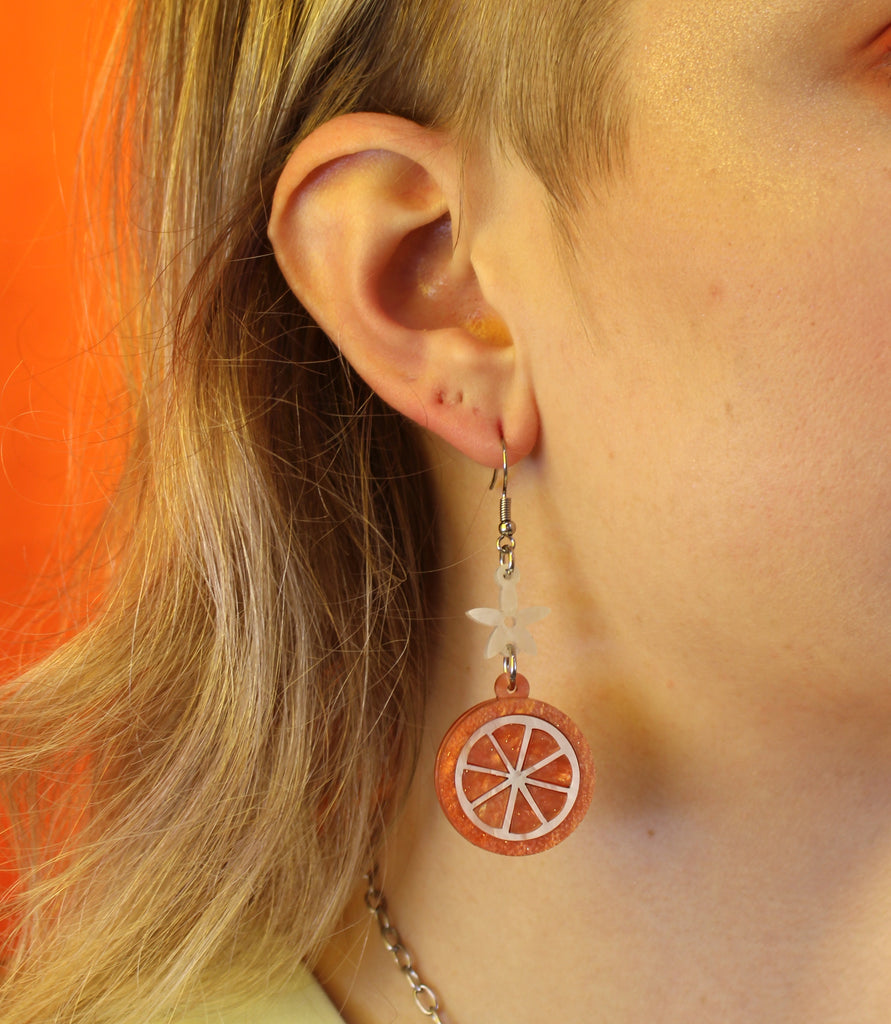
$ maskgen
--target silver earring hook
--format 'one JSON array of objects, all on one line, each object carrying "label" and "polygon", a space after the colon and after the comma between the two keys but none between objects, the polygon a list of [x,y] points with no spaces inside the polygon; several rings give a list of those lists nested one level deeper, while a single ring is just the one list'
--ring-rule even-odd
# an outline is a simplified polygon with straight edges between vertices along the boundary
[{"label": "silver earring hook", "polygon": [[[502,500],[507,499],[508,479],[508,457],[506,443],[503,436],[501,440],[502,452],[502,464],[501,468],[502,476]],[[492,479],[489,486],[489,491],[495,488],[499,470],[497,466],[493,471]]]},{"label": "silver earring hook", "polygon": [[[498,548],[502,568],[506,577],[510,577],[514,570],[514,557],[515,541],[513,535],[516,528],[511,518],[511,500],[508,494],[508,455],[505,441],[502,437],[502,492],[500,502],[500,518]],[[496,466],[490,486],[490,490],[494,488],[499,470]]]}]

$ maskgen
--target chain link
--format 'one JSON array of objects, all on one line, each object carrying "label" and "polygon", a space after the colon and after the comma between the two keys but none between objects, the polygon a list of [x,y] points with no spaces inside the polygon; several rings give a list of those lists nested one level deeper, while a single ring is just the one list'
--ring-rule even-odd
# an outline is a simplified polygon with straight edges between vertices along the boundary
[{"label": "chain link", "polygon": [[365,896],[365,903],[377,923],[384,945],[393,957],[396,965],[410,986],[418,1009],[435,1024],[447,1024],[440,1015],[439,999],[433,990],[421,979],[413,965],[412,955],[402,943],[398,931],[389,919],[384,894],[376,887],[376,869],[372,869],[365,877],[368,884]]}]

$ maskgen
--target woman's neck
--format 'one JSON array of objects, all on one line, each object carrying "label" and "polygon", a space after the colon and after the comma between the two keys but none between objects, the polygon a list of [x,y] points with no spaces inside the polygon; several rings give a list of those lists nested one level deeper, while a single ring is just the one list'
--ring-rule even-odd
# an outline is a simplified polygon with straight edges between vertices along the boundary
[{"label": "woman's neck", "polygon": [[[450,1024],[536,1024],[552,1012],[565,1024],[688,1024],[692,1021],[756,1024],[885,1024],[891,1015],[891,822],[891,685],[846,666],[830,645],[825,651],[772,643],[769,635],[714,615],[697,625],[695,600],[678,594],[678,609],[647,602],[610,567],[610,556],[580,558],[564,525],[545,501],[520,500],[517,506],[521,606],[550,605],[553,615],[533,628],[539,655],[520,654],[534,696],[559,707],[583,730],[594,755],[598,781],[591,810],[576,832],[554,850],[527,858],[502,857],[474,848],[451,828],[437,805],[432,779],[436,746],[453,720],[471,705],[490,698],[500,663],[484,661],[485,630],[465,618],[466,608],[495,604],[493,534],[488,508],[478,509],[469,480],[452,479],[441,489],[448,508],[439,634],[426,680],[430,695],[420,761],[405,809],[391,831],[379,865],[392,916],[423,980],[440,995]],[[357,898],[345,917],[345,930],[327,949],[318,972],[353,1024],[417,1023],[422,1017],[374,929],[357,879]]]},{"label": "woman's neck", "polygon": [[[588,735],[599,771],[592,809],[576,833],[553,851],[528,858],[499,857],[471,846],[452,829],[439,811],[432,785],[432,758],[453,702],[440,696],[465,687],[459,659],[440,659],[433,678],[430,720],[412,792],[381,857],[381,879],[393,918],[423,980],[439,994],[450,1024],[535,1024],[551,1011],[565,1024],[637,1024],[654,1020],[671,1024],[720,1019],[725,1024],[884,1023],[891,1012],[891,989],[884,966],[891,951],[891,817],[884,724],[852,715],[831,725],[815,711],[774,707],[724,722],[685,710],[674,722],[651,701],[648,721],[605,693],[571,710]],[[358,895],[343,935],[327,950],[320,973],[337,1000],[345,1001],[349,1024],[411,1023],[422,1018]],[[543,699],[553,699],[546,675],[555,662],[540,656],[528,670]]]}]

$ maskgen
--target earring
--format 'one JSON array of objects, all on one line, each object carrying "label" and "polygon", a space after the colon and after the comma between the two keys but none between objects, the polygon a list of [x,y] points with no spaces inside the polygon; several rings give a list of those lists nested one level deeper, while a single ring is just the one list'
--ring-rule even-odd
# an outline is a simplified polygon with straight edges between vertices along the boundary
[{"label": "earring", "polygon": [[594,770],[589,747],[577,726],[557,708],[529,697],[529,682],[516,670],[520,651],[535,654],[535,643],[527,627],[550,612],[545,607],[520,610],[517,595],[519,573],[515,559],[515,525],[511,518],[506,444],[502,440],[502,487],[498,544],[499,560],[495,578],[500,590],[499,609],[484,608],[467,611],[469,618],[493,628],[484,657],[502,656],[504,669],[495,682],[495,698],[473,706],[452,724],[440,746],[434,767],[437,796],[448,820],[467,840],[486,850],[507,855],[529,855],[549,849],[567,837],[583,819],[593,796]]}]

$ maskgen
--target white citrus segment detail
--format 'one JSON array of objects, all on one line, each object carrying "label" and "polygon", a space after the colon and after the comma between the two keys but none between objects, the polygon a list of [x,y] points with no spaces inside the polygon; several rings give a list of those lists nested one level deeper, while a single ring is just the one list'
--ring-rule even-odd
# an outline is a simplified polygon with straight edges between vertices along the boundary
[{"label": "white citrus segment detail", "polygon": [[497,839],[520,842],[546,836],[560,825],[571,812],[580,791],[581,775],[578,758],[572,745],[562,731],[548,721],[531,715],[515,714],[495,718],[478,727],[466,741],[457,759],[455,770],[455,788],[462,811],[477,829]]}]

